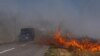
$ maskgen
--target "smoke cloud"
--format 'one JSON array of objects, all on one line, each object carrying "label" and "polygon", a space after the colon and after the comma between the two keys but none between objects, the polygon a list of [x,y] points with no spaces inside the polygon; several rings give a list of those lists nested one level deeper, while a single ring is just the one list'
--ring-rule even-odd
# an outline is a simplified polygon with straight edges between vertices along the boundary
[{"label": "smoke cloud", "polygon": [[[51,30],[55,30],[55,29],[59,23],[60,25],[61,23],[61,27],[64,31],[68,31],[67,30],[72,32],[76,34],[82,36],[82,35],[86,35],[96,38],[94,37],[99,38],[100,36],[100,24],[99,26],[100,22],[99,23],[100,19],[100,1],[98,0],[75,0],[77,1],[71,0],[41,0],[43,1],[39,0],[9,0],[10,1],[4,0],[0,0],[0,36],[1,34],[0,39],[4,39],[2,41],[6,39],[7,38],[8,38],[7,40],[11,38],[12,38],[13,41],[17,35],[18,35],[21,28],[30,27],[32,27],[40,29]],[[9,36],[11,37],[8,37]]]}]

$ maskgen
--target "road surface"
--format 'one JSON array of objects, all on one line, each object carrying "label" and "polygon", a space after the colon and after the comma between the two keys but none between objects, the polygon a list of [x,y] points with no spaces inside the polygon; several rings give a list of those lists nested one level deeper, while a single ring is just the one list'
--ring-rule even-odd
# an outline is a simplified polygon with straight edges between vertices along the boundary
[{"label": "road surface", "polygon": [[0,56],[44,56],[44,53],[47,51],[48,47],[48,46],[41,45],[35,44],[31,42],[27,42],[29,43],[17,44],[19,43],[14,43],[10,44],[0,45]]}]

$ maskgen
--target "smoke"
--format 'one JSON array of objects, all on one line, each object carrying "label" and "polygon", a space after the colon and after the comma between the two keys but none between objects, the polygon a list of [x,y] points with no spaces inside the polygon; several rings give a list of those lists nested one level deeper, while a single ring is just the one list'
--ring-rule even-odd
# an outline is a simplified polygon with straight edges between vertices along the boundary
[{"label": "smoke", "polygon": [[[10,1],[4,0],[0,0],[0,32],[4,34],[0,34],[0,35],[4,37],[1,38],[7,37],[5,38],[8,38],[7,36],[11,36],[9,38],[16,39],[14,37],[18,36],[19,32],[21,28],[30,27],[32,27],[40,29],[51,30],[55,30],[55,29],[59,23],[60,25],[61,23],[61,27],[64,31],[68,31],[67,30],[72,32],[78,35],[88,35],[92,37],[98,37],[99,39],[100,33],[99,35],[100,31],[100,25],[99,27],[100,21],[99,23],[100,19],[99,20],[100,16],[100,9],[99,4],[100,6],[100,1],[98,0],[75,0],[77,1],[71,0],[41,0],[43,1],[37,0],[33,0],[35,1],[29,0],[8,0]],[[6,33],[6,36],[3,36],[5,35]]]}]

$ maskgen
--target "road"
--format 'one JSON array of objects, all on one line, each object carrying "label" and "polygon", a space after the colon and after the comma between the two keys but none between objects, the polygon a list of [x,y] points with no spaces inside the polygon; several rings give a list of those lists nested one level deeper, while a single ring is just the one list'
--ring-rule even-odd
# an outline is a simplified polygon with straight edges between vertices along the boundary
[{"label": "road", "polygon": [[14,43],[2,45],[0,45],[0,56],[44,56],[44,53],[47,51],[48,47],[48,46],[41,45],[35,44],[31,42],[27,42],[29,43],[21,43],[23,44],[18,43]]}]

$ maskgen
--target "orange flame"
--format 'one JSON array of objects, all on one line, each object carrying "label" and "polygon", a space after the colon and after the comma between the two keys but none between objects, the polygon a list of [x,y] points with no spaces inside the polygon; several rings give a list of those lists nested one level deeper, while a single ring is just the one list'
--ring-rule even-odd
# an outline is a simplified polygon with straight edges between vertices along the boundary
[{"label": "orange flame", "polygon": [[61,36],[61,32],[60,29],[58,29],[55,34],[54,38],[57,44],[60,44],[58,45],[65,47],[63,48],[67,48],[71,46],[74,47],[78,48],[80,50],[85,50],[93,52],[98,51],[100,51],[100,43],[94,43],[90,41],[88,40],[90,39],[85,40],[84,39],[82,43],[82,41],[78,41],[77,39],[72,39],[68,40],[64,39],[62,35]]}]

